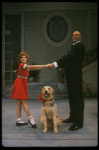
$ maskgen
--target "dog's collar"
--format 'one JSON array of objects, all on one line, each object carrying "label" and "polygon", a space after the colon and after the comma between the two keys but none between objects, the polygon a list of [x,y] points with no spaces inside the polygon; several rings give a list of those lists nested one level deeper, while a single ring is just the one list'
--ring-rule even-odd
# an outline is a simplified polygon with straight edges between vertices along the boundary
[{"label": "dog's collar", "polygon": [[38,95],[38,98],[40,102],[44,102],[51,101],[53,99],[47,100],[43,99],[42,97],[42,93]]}]

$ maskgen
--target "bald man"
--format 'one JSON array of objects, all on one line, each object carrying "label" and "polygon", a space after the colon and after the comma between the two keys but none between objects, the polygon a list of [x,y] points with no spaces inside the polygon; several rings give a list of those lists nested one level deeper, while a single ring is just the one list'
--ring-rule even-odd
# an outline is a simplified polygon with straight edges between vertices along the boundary
[{"label": "bald man", "polygon": [[61,58],[55,62],[50,64],[48,64],[49,69],[58,68],[65,68],[65,75],[67,82],[68,93],[69,99],[70,114],[69,118],[63,121],[65,123],[73,123],[69,129],[69,131],[72,131],[77,130],[83,127],[84,109],[84,102],[82,90],[82,63],[85,53],[85,47],[82,43],[81,41],[82,37],[80,32],[78,31],[74,31],[72,35],[73,44],[70,51],[65,55]]}]

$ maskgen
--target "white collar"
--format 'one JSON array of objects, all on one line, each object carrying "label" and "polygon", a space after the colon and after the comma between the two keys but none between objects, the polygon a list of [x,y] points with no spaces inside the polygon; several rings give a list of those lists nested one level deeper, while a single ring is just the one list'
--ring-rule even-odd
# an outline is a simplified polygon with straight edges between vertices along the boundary
[{"label": "white collar", "polygon": [[78,43],[82,41],[78,41],[74,43],[72,44],[74,45]]}]

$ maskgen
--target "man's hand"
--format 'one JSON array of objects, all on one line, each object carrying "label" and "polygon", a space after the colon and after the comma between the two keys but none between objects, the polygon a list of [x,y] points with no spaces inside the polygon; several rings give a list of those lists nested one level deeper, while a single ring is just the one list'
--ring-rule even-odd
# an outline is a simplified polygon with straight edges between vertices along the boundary
[{"label": "man's hand", "polygon": [[52,62],[51,64],[47,64],[48,68],[48,69],[52,69],[55,68],[54,64]]}]

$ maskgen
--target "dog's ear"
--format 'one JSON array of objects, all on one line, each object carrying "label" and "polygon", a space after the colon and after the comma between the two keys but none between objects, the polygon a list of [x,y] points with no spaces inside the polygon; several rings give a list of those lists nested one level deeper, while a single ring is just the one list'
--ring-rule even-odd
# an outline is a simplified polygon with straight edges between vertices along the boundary
[{"label": "dog's ear", "polygon": [[44,87],[41,91],[42,94],[43,92]]},{"label": "dog's ear", "polygon": [[54,89],[52,89],[52,93],[54,96]]}]

